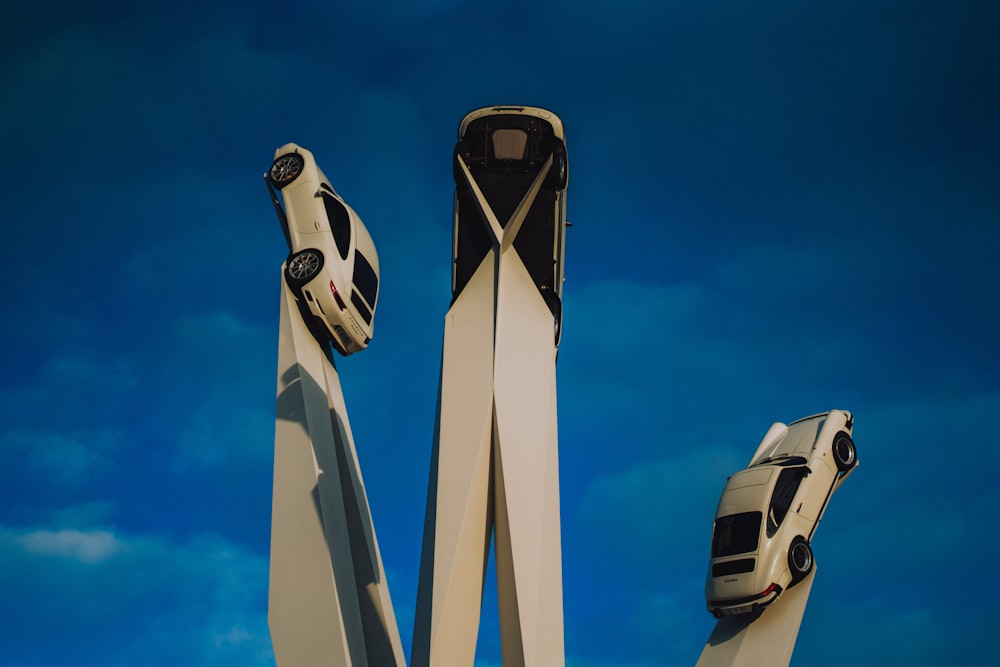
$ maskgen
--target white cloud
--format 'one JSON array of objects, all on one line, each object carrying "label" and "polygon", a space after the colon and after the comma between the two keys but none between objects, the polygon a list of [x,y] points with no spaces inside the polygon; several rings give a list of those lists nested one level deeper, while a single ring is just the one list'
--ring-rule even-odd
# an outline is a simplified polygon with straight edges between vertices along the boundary
[{"label": "white cloud", "polygon": [[[41,527],[16,528],[0,526],[0,614],[5,620],[0,636],[11,664],[65,663],[122,667],[138,664],[161,665],[273,665],[266,619],[267,561],[263,556],[250,553],[240,545],[210,534],[183,541],[145,535],[124,534],[107,529],[84,530]],[[51,627],[59,627],[59,643],[42,641]]]},{"label": "white cloud", "polygon": [[59,531],[41,530],[19,535],[16,540],[27,552],[37,555],[65,557],[88,565],[104,561],[120,553],[125,546],[112,534],[104,531],[57,530]]}]

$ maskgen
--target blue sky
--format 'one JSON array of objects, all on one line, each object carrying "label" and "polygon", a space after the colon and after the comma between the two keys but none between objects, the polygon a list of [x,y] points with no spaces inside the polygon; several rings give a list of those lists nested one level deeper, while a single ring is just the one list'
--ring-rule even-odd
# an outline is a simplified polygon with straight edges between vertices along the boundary
[{"label": "blue sky", "polygon": [[[291,140],[311,148],[336,188],[365,220],[380,250],[382,290],[373,344],[339,366],[404,646],[409,652],[443,326],[450,295],[451,153],[459,118],[480,105],[520,103],[551,108],[565,120],[570,160],[564,330],[558,368],[567,665],[574,667],[693,665],[713,626],[702,594],[713,510],[727,475],[744,465],[769,424],[835,408],[851,409],[862,467],[834,500],[814,543],[819,569],[792,665],[991,663],[1000,592],[988,564],[1000,562],[994,421],[1000,409],[1000,228],[1000,12],[994,3],[860,0],[729,2],[509,2],[503,5],[399,0],[368,4],[302,3],[288,10],[271,3],[21,3],[0,9],[0,188],[5,233],[0,398],[0,658],[4,666],[274,665],[265,621],[280,267],[286,250],[260,178],[277,147]],[[495,595],[487,594],[477,665],[499,665]]]}]

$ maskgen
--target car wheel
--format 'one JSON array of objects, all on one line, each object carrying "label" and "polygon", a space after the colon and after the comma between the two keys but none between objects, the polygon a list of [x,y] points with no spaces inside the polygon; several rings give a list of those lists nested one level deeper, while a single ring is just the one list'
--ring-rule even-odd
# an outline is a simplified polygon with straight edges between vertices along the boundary
[{"label": "car wheel", "polygon": [[320,251],[312,249],[306,249],[290,255],[286,263],[285,273],[288,284],[294,288],[298,288],[311,280],[318,274],[324,263],[323,256]]},{"label": "car wheel", "polygon": [[566,188],[568,177],[568,173],[567,156],[565,147],[560,141],[553,151],[553,161],[545,180],[548,187],[553,190],[560,191]]},{"label": "car wheel", "polygon": [[840,432],[834,439],[832,447],[833,454],[836,465],[839,471],[847,471],[855,465],[856,461],[856,449],[852,439],[846,432]]},{"label": "car wheel", "polygon": [[270,182],[278,189],[284,188],[298,177],[302,172],[304,165],[304,159],[297,153],[290,153],[278,157],[273,163],[268,174]]},{"label": "car wheel", "polygon": [[561,327],[561,301],[560,297],[549,292],[547,292],[544,297],[546,303],[553,315],[554,321],[554,326],[555,344],[558,345],[560,341]]},{"label": "car wheel", "polygon": [[788,563],[792,578],[792,585],[804,579],[811,571],[814,565],[813,553],[809,544],[803,537],[799,536],[793,540],[788,553]]}]

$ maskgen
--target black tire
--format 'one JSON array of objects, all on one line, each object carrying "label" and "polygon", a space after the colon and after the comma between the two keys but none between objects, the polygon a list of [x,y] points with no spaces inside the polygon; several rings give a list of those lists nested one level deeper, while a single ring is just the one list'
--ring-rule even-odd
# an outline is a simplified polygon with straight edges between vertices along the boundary
[{"label": "black tire", "polygon": [[788,554],[788,563],[792,578],[792,586],[801,581],[812,571],[814,565],[814,560],[812,551],[808,541],[804,538],[798,535],[792,542]]},{"label": "black tire", "polygon": [[561,328],[562,310],[560,297],[550,292],[543,297],[546,303],[553,315],[554,321],[554,328],[555,344],[558,346],[561,336]]},{"label": "black tire", "polygon": [[568,166],[566,150],[564,145],[560,141],[555,147],[553,151],[553,161],[545,180],[546,186],[550,189],[557,191],[565,189],[568,179]]},{"label": "black tire", "polygon": [[324,264],[323,254],[318,250],[312,249],[306,249],[288,256],[285,267],[285,278],[291,288],[297,290],[316,276],[322,268]]},{"label": "black tire", "polygon": [[833,456],[838,470],[844,472],[851,469],[857,463],[856,448],[850,436],[845,432],[840,432],[835,436],[832,447]]},{"label": "black tire", "polygon": [[297,153],[289,153],[280,156],[274,161],[268,173],[268,177],[272,185],[280,190],[292,182],[302,173],[304,165],[304,160],[302,156]]}]

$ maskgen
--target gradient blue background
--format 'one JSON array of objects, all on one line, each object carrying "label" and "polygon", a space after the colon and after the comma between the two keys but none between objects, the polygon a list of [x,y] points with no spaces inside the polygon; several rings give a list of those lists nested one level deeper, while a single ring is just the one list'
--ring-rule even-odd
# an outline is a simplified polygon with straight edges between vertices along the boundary
[{"label": "gradient blue background", "polygon": [[[292,140],[312,149],[336,188],[364,218],[379,247],[384,283],[371,348],[338,363],[404,644],[410,645],[443,325],[450,295],[451,151],[461,115],[481,105],[523,103],[551,108],[566,122],[570,161],[564,333],[558,368],[567,665],[574,667],[693,665],[713,626],[702,594],[713,510],[727,475],[744,465],[769,424],[835,408],[852,409],[862,466],[834,500],[814,542],[819,569],[793,661],[796,665],[992,664],[1000,606],[996,421],[1000,406],[1000,229],[1000,10],[995,2],[896,0],[464,3],[453,0],[278,4],[261,2],[77,3],[44,0],[0,9],[0,196],[4,236],[0,413],[0,664],[9,667],[69,665],[102,667],[272,665],[266,609],[279,283],[285,248],[261,179],[277,146]],[[500,664],[493,582],[487,584],[477,666]]]}]

